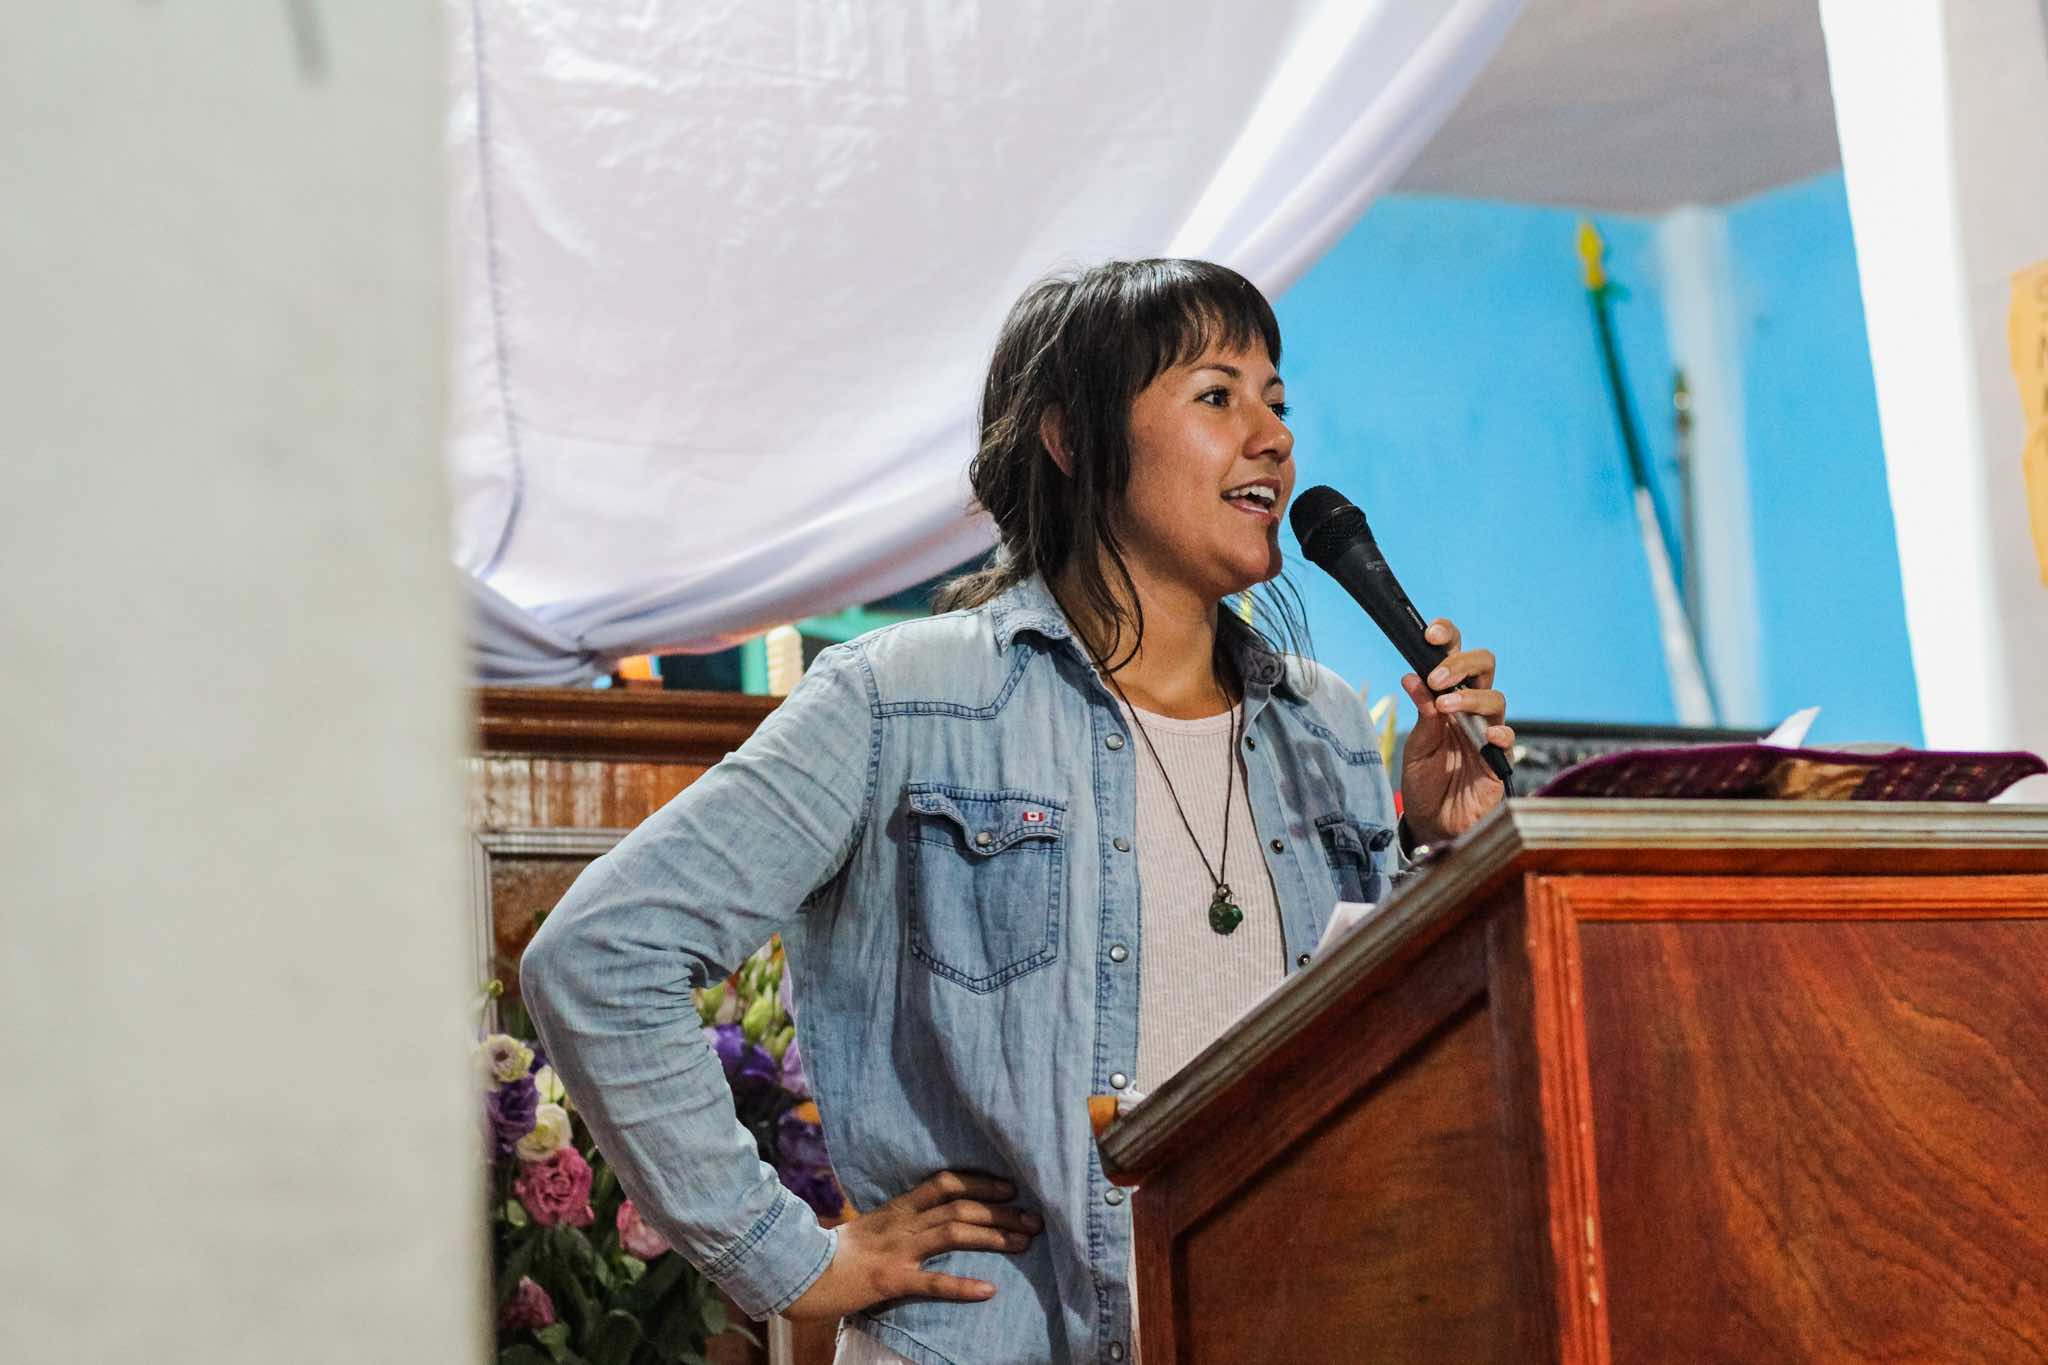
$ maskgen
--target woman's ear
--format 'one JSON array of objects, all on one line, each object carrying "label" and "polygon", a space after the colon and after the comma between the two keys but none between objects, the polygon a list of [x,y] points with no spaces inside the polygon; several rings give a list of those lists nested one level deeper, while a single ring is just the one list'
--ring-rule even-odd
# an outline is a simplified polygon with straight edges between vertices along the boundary
[{"label": "woman's ear", "polygon": [[1039,433],[1042,444],[1063,473],[1071,479],[1073,475],[1072,458],[1065,441],[1064,414],[1057,406],[1050,405],[1042,411],[1039,426]]}]

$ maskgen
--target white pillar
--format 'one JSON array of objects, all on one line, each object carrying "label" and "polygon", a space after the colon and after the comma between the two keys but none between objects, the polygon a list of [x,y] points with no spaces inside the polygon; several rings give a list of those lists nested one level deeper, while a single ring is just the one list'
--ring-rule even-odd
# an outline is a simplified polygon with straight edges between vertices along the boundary
[{"label": "white pillar", "polygon": [[[1910,639],[1927,743],[1937,747],[2021,747],[2048,752],[2048,603],[2029,535],[2021,473],[2022,415],[2010,368],[2006,332],[2012,273],[2048,255],[2048,51],[2041,0],[1820,0],[1871,347]],[[1855,660],[1842,660],[1841,685],[1856,686]]]},{"label": "white pillar", "polygon": [[1702,643],[1723,725],[1770,725],[1782,718],[1765,714],[1746,427],[1746,409],[1734,269],[1725,210],[1694,206],[1670,212],[1658,225],[1657,240],[1671,357],[1686,371],[1692,400],[1692,484]]},{"label": "white pillar", "polygon": [[475,985],[460,832],[461,637],[440,458],[444,389],[443,33],[435,4],[26,4],[0,18],[0,194],[0,602],[0,1023],[7,1097],[0,1161],[10,1180],[0,1247],[0,1355],[19,1362],[478,1362],[484,1355],[480,1196],[465,1004]]}]

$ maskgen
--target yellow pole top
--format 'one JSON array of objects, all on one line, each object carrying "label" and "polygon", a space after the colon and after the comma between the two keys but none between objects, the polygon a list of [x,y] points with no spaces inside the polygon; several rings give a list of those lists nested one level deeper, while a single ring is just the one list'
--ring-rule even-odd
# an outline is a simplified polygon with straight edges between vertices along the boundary
[{"label": "yellow pole top", "polygon": [[1583,264],[1586,286],[1590,292],[1605,288],[1607,282],[1604,270],[1604,241],[1590,219],[1581,219],[1577,235],[1577,248]]}]

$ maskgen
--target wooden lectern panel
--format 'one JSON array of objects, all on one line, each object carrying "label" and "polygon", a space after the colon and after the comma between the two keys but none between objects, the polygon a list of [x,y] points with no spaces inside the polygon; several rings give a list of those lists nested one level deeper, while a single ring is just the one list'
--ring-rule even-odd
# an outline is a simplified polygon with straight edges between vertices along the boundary
[{"label": "wooden lectern panel", "polygon": [[1576,916],[1612,1358],[1625,1361],[1922,1360],[1986,1362],[2048,1358],[2048,1093],[2048,878],[1571,879],[1550,881]]},{"label": "wooden lectern panel", "polygon": [[1507,1196],[1493,1101],[1492,1026],[1482,1002],[1414,1049],[1386,1078],[1293,1144],[1212,1215],[1183,1232],[1173,1251],[1182,1261],[1183,1303],[1204,1305],[1200,1318],[1179,1323],[1180,1360],[1200,1365],[1279,1359],[1347,1365],[1360,1360],[1360,1341],[1373,1342],[1371,1358],[1392,1361],[1510,1361]]},{"label": "wooden lectern panel", "polygon": [[1348,1002],[1293,1038],[1268,1075],[1227,1102],[1228,1117],[1186,1145],[1173,1181],[1139,1191],[1135,1211],[1142,1295],[1166,1311],[1140,1315],[1145,1359],[1190,1362],[1356,1362],[1361,1331],[1383,1343],[1383,1358],[1512,1362],[1512,1219],[1497,1102],[1497,1027],[1487,1008],[1484,926],[1474,924],[1422,948],[1417,956],[1359,984]]}]

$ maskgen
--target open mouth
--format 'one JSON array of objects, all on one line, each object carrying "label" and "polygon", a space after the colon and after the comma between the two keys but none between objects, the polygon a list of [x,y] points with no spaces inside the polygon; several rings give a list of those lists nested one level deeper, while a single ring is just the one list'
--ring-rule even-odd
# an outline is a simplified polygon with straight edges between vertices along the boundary
[{"label": "open mouth", "polygon": [[1224,500],[1245,511],[1263,516],[1277,516],[1278,491],[1264,484],[1254,484],[1231,490],[1222,495]]}]

